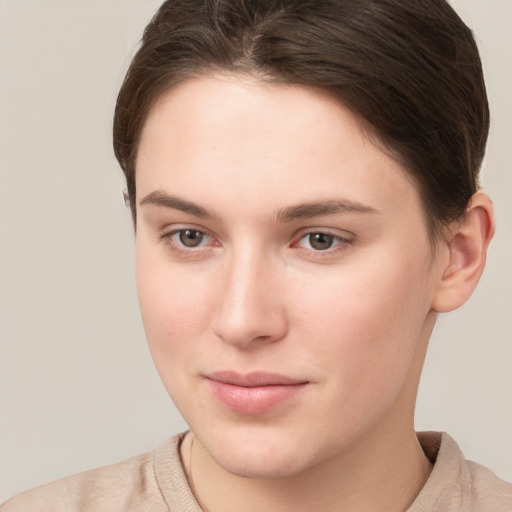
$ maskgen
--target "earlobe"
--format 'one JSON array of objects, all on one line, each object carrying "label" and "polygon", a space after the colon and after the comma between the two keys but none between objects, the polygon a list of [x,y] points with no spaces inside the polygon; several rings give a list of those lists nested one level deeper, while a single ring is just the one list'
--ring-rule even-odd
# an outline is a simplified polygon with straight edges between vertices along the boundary
[{"label": "earlobe", "polygon": [[446,312],[456,309],[466,302],[473,292],[484,270],[488,246],[494,233],[494,215],[492,203],[487,195],[479,192],[472,197],[467,210],[463,218],[453,222],[447,229],[447,236],[442,248],[446,252],[432,307],[437,312]]}]

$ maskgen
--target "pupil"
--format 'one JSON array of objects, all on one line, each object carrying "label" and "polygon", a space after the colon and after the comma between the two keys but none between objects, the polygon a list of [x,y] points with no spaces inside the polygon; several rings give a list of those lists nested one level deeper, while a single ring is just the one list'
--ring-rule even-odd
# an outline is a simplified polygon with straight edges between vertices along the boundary
[{"label": "pupil", "polygon": [[309,235],[310,246],[317,250],[324,250],[329,249],[332,245],[334,240],[334,236],[323,233],[317,233]]},{"label": "pupil", "polygon": [[189,247],[196,247],[200,244],[203,239],[203,233],[193,230],[184,230],[180,232],[179,237],[180,241],[184,246]]}]

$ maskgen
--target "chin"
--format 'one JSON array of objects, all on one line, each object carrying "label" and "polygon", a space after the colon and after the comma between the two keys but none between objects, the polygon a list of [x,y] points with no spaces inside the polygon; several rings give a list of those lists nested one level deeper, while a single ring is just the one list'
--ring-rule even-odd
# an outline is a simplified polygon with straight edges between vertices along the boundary
[{"label": "chin", "polygon": [[288,432],[284,429],[268,426],[251,427],[247,427],[215,433],[209,432],[204,436],[195,434],[203,448],[214,461],[225,470],[234,475],[247,478],[266,479],[286,478],[297,474],[314,465],[322,459],[321,454],[316,452],[308,441],[309,435],[302,439],[297,432]]},{"label": "chin", "polygon": [[235,449],[231,454],[228,450],[218,454],[210,454],[216,463],[228,472],[236,476],[254,479],[276,479],[290,477],[306,469],[298,463],[296,454],[292,453],[288,454],[273,452],[255,446],[253,450],[245,451],[241,452]]}]

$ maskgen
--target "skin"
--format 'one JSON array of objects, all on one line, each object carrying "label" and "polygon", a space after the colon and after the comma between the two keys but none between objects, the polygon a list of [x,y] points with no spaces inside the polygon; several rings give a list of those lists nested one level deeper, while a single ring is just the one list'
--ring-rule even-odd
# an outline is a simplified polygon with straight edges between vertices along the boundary
[{"label": "skin", "polygon": [[[416,439],[412,417],[425,350],[438,312],[452,309],[465,300],[464,292],[454,290],[461,273],[475,257],[464,256],[468,237],[456,229],[434,249],[429,239],[418,189],[399,164],[366,140],[355,117],[341,105],[322,93],[302,86],[263,83],[254,78],[218,75],[198,78],[178,86],[161,98],[147,119],[140,142],[136,172],[137,204],[136,263],[139,299],[149,346],[163,383],[192,430],[181,448],[184,466],[196,496],[205,509],[228,511],[275,510],[333,510],[405,510],[421,489],[431,468]],[[213,395],[207,376],[225,370],[273,372],[306,382],[295,395],[258,415],[230,410]],[[470,225],[484,226],[472,256],[493,235],[488,204],[478,197]],[[183,243],[186,228],[201,240],[197,247],[186,247]],[[295,206],[313,203],[316,208],[298,210]],[[318,232],[325,246],[313,245]],[[478,280],[481,261],[473,272]]]}]

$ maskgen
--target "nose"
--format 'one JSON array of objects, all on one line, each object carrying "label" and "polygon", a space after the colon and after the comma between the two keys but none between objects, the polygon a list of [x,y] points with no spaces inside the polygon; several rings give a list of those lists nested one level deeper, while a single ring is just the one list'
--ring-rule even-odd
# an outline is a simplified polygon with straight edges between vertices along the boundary
[{"label": "nose", "polygon": [[225,262],[224,279],[220,286],[221,291],[213,326],[214,333],[226,343],[243,348],[274,342],[281,339],[286,335],[288,328],[285,304],[285,295],[282,288],[278,265],[271,263],[270,258],[258,257],[254,251],[246,251],[241,255],[233,255],[229,262]]}]

